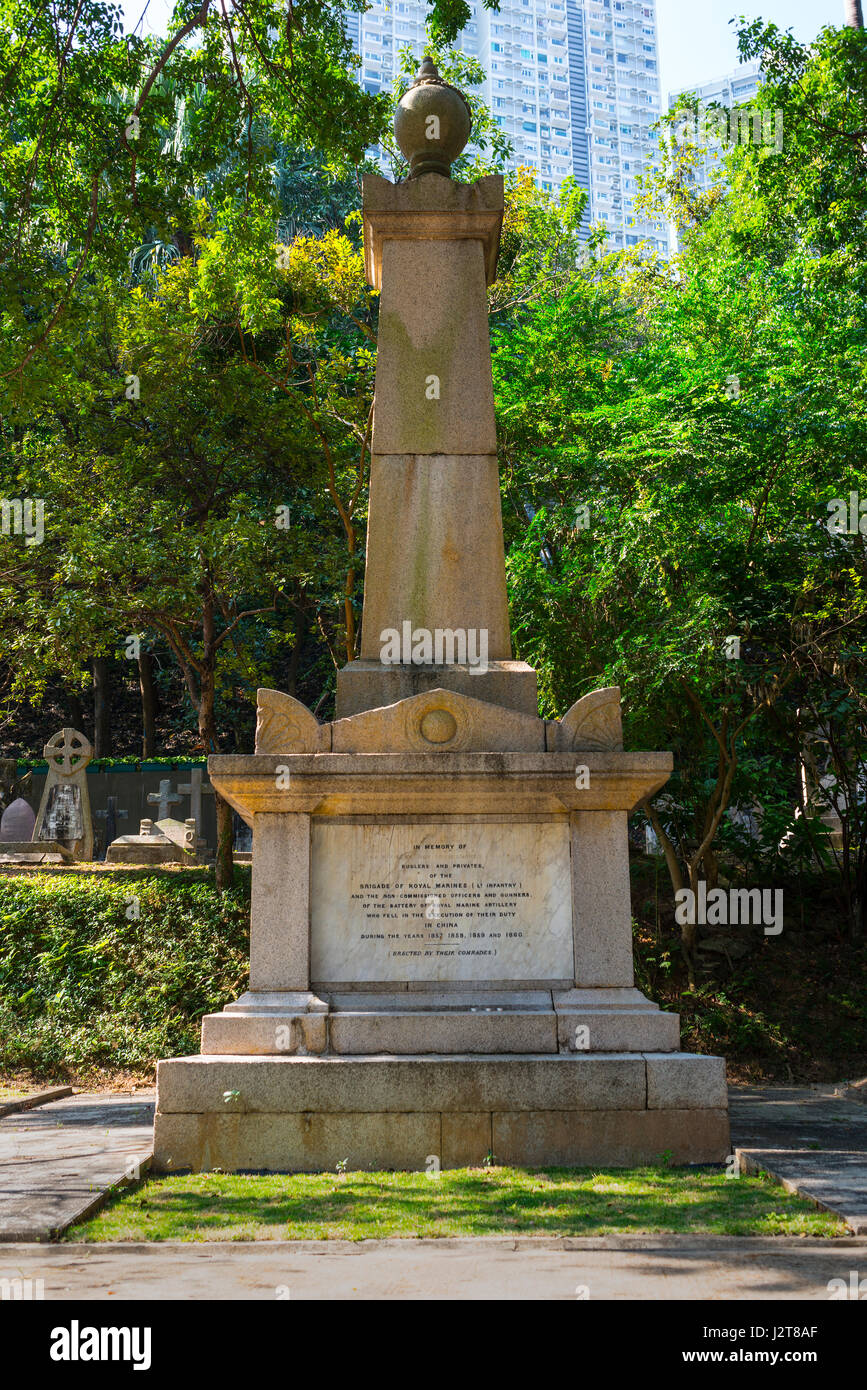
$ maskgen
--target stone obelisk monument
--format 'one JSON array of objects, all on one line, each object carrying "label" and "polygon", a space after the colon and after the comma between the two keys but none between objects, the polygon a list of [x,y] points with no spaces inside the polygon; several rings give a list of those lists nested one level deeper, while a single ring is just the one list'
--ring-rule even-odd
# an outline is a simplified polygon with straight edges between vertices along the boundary
[{"label": "stone obelisk monument", "polygon": [[259,690],[256,754],[209,758],[210,780],[254,829],[250,989],[202,1024],[202,1055],[159,1063],[154,1162],[158,1168],[293,1171],[349,1167],[426,1169],[480,1164],[634,1164],[670,1151],[675,1162],[720,1162],[730,1149],[723,1059],[679,1052],[679,1017],[662,1012],[634,987],[626,815],[671,774],[670,754],[623,752],[618,690],[605,688],[582,697],[559,721],[538,718],[535,671],[511,657],[485,288],[494,279],[503,211],[502,178],[458,184],[449,169],[471,134],[467,104],[426,58],[394,121],[411,177],[396,185],[373,175],[363,181],[367,278],[381,293],[361,654],[339,676],[336,720],[323,726],[297,701],[277,691]]}]

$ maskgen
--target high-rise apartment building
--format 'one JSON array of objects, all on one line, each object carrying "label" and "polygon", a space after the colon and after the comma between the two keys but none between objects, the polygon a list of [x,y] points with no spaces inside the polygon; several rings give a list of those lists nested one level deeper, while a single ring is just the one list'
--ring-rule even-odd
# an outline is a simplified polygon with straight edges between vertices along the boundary
[{"label": "high-rise apartment building", "polygon": [[759,62],[745,63],[734,72],[696,86],[669,93],[668,110],[674,107],[679,96],[691,93],[699,100],[695,131],[702,144],[708,143],[708,154],[695,169],[696,184],[705,192],[710,188],[713,174],[718,170],[725,147],[724,141],[713,139],[718,127],[712,118],[715,105],[730,111],[735,107],[749,105],[755,97],[763,78]]},{"label": "high-rise apartment building", "polygon": [[[660,111],[660,98],[655,0],[501,0],[499,13],[485,9],[479,0],[470,0],[472,15],[456,46],[478,58],[487,75],[480,92],[514,147],[514,163],[533,167],[542,185],[556,191],[568,175],[589,192],[589,220],[606,225],[610,249],[620,249],[648,238],[662,253],[668,250],[668,230],[641,218],[635,209],[636,179],[645,164],[656,159],[657,140],[650,130]],[[372,92],[389,87],[394,76],[398,49],[408,43],[420,57],[424,47],[425,0],[374,0],[369,12],[348,15],[348,34],[361,59],[359,81]]]}]

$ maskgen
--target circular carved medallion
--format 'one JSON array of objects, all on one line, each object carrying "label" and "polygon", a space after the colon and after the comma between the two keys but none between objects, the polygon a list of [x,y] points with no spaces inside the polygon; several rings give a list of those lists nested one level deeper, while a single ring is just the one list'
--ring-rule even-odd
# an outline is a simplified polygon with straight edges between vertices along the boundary
[{"label": "circular carved medallion", "polygon": [[457,723],[453,715],[449,710],[441,708],[435,708],[426,712],[420,722],[419,729],[422,736],[429,744],[441,744],[451,741],[457,732]]}]

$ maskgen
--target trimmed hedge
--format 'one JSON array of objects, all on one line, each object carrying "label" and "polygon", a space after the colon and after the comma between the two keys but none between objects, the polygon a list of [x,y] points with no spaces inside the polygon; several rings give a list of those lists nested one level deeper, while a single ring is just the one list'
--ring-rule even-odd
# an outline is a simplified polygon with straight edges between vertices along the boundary
[{"label": "trimmed hedge", "polygon": [[200,1016],[220,1009],[247,987],[249,942],[249,869],[238,867],[233,890],[220,897],[207,870],[173,874],[150,870],[120,876],[68,875],[0,878],[0,1071],[80,1081],[114,1072],[151,1074],[156,1059],[198,1052]]}]

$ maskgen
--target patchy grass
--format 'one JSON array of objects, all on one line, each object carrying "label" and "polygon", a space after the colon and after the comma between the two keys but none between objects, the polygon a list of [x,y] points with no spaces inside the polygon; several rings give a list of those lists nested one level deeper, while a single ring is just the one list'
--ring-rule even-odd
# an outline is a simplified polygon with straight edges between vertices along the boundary
[{"label": "patchy grass", "polygon": [[22,1099],[32,1094],[38,1090],[49,1089],[45,1084],[40,1085],[18,1084],[15,1083],[8,1085],[0,1083],[0,1102]]},{"label": "patchy grass", "polygon": [[674,1232],[690,1234],[845,1236],[845,1225],[761,1175],[728,1179],[717,1169],[677,1169],[660,1166],[618,1170],[556,1169],[533,1171],[502,1167],[450,1170],[435,1177],[416,1172],[279,1175],[231,1175],[213,1172],[148,1179],[140,1188],[120,1194],[88,1223],[72,1230],[67,1238],[76,1241],[364,1239],[517,1235],[577,1236]]}]

